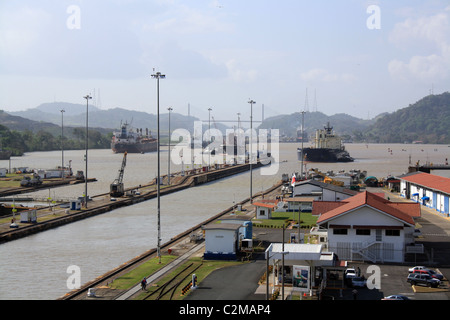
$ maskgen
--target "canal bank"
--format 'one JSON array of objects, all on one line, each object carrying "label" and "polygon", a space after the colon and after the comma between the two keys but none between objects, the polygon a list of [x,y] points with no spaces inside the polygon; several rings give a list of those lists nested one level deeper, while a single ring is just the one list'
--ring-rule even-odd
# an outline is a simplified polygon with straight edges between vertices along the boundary
[{"label": "canal bank", "polygon": [[[14,229],[10,228],[9,223],[4,223],[0,225],[0,243],[11,241],[77,221],[101,214],[121,207],[128,206],[157,197],[156,184],[156,179],[148,185],[142,186],[142,185],[126,189],[129,191],[139,191],[137,192],[129,192],[130,196],[112,199],[108,194],[103,194],[92,197],[88,204],[88,208],[82,208],[79,210],[73,210],[69,209],[57,210],[51,207],[40,209],[36,223],[18,223],[19,227]],[[210,171],[204,169],[196,171],[192,171],[190,175],[174,175],[171,185],[161,186],[160,193],[161,196],[177,192],[192,187],[208,183],[248,171],[250,168],[250,164],[242,164],[233,166],[219,167]],[[252,165],[253,169],[258,169],[264,165],[259,162]],[[40,217],[46,216],[45,221],[40,221]]]}]

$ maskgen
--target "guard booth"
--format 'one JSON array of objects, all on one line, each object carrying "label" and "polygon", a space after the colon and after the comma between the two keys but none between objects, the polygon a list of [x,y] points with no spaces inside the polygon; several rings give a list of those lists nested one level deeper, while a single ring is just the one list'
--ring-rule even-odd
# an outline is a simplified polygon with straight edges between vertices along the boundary
[{"label": "guard booth", "polygon": [[20,214],[21,219],[21,223],[36,223],[37,221],[37,216],[36,209],[31,209],[33,210],[22,211]]},{"label": "guard booth", "polygon": [[81,200],[79,199],[73,199],[75,200],[71,200],[70,205],[70,209],[73,210],[81,210]]}]

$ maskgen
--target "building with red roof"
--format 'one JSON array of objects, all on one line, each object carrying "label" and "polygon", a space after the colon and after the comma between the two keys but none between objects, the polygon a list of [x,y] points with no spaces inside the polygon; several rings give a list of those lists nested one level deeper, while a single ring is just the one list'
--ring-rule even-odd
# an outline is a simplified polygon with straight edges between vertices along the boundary
[{"label": "building with red roof", "polygon": [[420,203],[394,203],[377,194],[365,191],[335,204],[314,202],[314,210],[322,210],[316,224],[321,228],[327,230],[328,250],[336,253],[340,260],[369,260],[373,262],[403,262],[406,246],[413,244],[414,240],[415,218],[420,217]]},{"label": "building with red roof", "polygon": [[450,213],[450,178],[448,178],[431,174],[422,172],[416,172],[408,174],[399,177],[400,181],[400,192],[403,197],[421,203],[421,204],[434,209],[438,212],[448,217]]}]

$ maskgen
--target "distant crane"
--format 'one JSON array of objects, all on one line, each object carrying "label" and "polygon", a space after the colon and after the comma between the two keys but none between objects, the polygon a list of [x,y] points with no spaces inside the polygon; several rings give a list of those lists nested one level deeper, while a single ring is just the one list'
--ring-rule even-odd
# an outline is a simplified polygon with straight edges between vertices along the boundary
[{"label": "distant crane", "polygon": [[126,163],[127,152],[124,153],[122,164],[118,175],[118,176],[113,182],[110,186],[110,196],[115,197],[120,197],[124,195],[125,191],[124,192],[123,176]]}]

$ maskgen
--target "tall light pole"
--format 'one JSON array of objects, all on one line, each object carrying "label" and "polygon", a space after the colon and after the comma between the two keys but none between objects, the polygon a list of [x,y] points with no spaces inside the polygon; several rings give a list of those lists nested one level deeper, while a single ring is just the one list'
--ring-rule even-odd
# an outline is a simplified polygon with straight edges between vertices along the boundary
[{"label": "tall light pole", "polygon": [[302,128],[301,132],[302,136],[302,140],[301,155],[301,179],[303,179],[303,153],[304,145],[303,147],[304,135],[304,117],[305,111],[301,111],[302,117]]},{"label": "tall light pole", "polygon": [[250,122],[251,126],[250,127],[250,152],[249,156],[250,170],[250,202],[253,203],[252,190],[252,151],[253,143],[252,138],[252,116],[253,104],[257,103],[251,99],[248,103],[251,105],[251,109]]},{"label": "tall light pole", "polygon": [[168,185],[170,185],[170,169],[171,153],[171,133],[170,128],[171,112],[173,109],[174,108],[170,107],[167,109],[169,112],[169,139],[168,156]]},{"label": "tall light pole", "polygon": [[[208,120],[209,128],[208,136],[209,140],[209,146],[211,143],[211,133],[210,129],[211,131],[210,122],[210,113],[212,110],[212,108],[208,108],[209,116],[209,122]],[[211,151],[212,150],[208,149],[208,157],[209,155],[208,164],[208,172],[210,169],[210,159]]]},{"label": "tall light pole", "polygon": [[85,98],[87,103],[86,106],[86,128],[85,151],[85,177],[85,186],[84,205],[87,210],[88,195],[87,194],[88,169],[88,103],[91,98],[92,100],[92,98],[89,94],[84,97]]},{"label": "tall light pole", "polygon": [[159,79],[165,79],[165,75],[158,72],[152,75],[152,79],[153,78],[157,80],[157,160],[157,199],[157,227],[158,231],[157,238],[157,255],[159,259],[159,263],[161,263],[161,249],[160,245],[161,237],[160,209],[160,127],[159,104]]},{"label": "tall light pole", "polygon": [[[301,178],[299,179],[303,180],[303,163],[304,151],[303,153],[304,145],[304,117],[305,111],[301,111],[302,117],[302,128],[301,132],[302,136],[301,151]],[[298,243],[300,243],[301,227],[300,223],[301,219],[301,205],[299,208],[298,228]]]},{"label": "tall light pole", "polygon": [[61,177],[64,181],[64,148],[63,144],[64,140],[63,121],[63,115],[65,111],[64,109],[61,109],[61,117],[62,115],[61,122],[61,149],[62,153],[61,166],[62,171],[61,173]]}]

